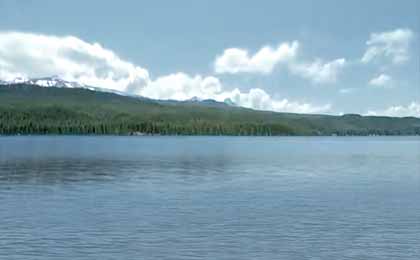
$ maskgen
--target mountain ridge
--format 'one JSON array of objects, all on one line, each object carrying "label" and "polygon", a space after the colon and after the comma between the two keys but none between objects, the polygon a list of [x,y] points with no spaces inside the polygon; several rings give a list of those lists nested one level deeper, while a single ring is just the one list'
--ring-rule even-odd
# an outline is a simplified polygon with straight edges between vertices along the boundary
[{"label": "mountain ridge", "polygon": [[183,101],[163,101],[125,96],[107,92],[103,92],[82,88],[73,88],[45,87],[22,83],[18,83],[7,86],[0,86],[0,135],[29,134],[84,134],[128,135],[132,134],[187,135],[298,135],[306,136],[321,135],[420,135],[420,119],[414,117],[398,118],[379,116],[364,116],[352,114],[348,114],[341,116],[327,115],[284,113],[254,110],[246,108],[197,100]]},{"label": "mountain ridge", "polygon": [[213,99],[202,99],[195,96],[189,99],[183,100],[177,100],[169,99],[165,100],[161,99],[153,99],[146,97],[140,95],[132,94],[125,92],[111,89],[92,86],[75,81],[71,81],[65,80],[58,76],[53,75],[48,77],[40,77],[30,78],[18,77],[14,79],[10,80],[0,80],[0,85],[12,86],[18,84],[24,84],[43,87],[71,88],[75,88],[88,89],[94,91],[112,93],[124,96],[128,96],[137,98],[142,99],[147,99],[162,103],[168,103],[168,104],[176,102],[192,102],[197,103],[202,102],[204,103],[223,104],[234,106],[237,105],[231,100],[227,98],[224,102],[220,102]]}]

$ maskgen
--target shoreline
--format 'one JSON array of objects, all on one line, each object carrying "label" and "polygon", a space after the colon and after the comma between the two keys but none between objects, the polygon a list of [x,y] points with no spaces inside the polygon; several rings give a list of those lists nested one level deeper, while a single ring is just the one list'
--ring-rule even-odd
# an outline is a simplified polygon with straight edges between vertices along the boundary
[{"label": "shoreline", "polygon": [[9,135],[0,135],[0,139],[2,137],[335,137],[339,138],[356,137],[420,137],[420,135],[188,135],[154,134],[135,135],[125,134],[119,134],[121,135],[113,134],[13,134]]}]

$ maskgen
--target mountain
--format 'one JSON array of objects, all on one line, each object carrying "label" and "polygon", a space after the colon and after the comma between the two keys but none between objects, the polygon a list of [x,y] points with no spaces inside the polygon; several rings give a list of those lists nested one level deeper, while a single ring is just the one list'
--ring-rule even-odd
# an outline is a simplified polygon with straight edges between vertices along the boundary
[{"label": "mountain", "polygon": [[[22,84],[34,86],[45,87],[70,88],[76,88],[87,89],[95,91],[111,93],[117,94],[119,95],[132,97],[144,100],[153,100],[142,96],[131,94],[124,92],[110,89],[91,86],[73,81],[68,81],[61,78],[57,76],[52,76],[50,77],[28,78],[19,77],[9,81],[4,81],[0,80],[0,85],[7,86],[14,86],[17,84]],[[220,102],[210,99],[206,99],[202,100],[197,97],[192,98],[184,101],[172,100],[154,100],[157,102],[163,104],[168,104],[189,103],[200,104],[210,106],[216,106],[235,105],[230,99],[225,102]]]},{"label": "mountain", "polygon": [[[0,134],[4,135],[25,134],[123,134],[200,135],[420,135],[420,119],[412,117],[400,118],[365,116],[351,114],[342,116],[297,114],[289,113],[280,113],[265,111],[258,111],[230,105],[224,102],[194,99],[185,101],[163,101],[123,95],[91,89],[85,86],[80,87],[70,86],[57,80],[37,79],[25,82],[1,84],[0,89]],[[58,87],[44,87],[38,83],[48,85],[54,83]]]},{"label": "mountain", "polygon": [[46,87],[69,88],[79,88],[92,90],[97,91],[114,93],[117,94],[130,96],[127,93],[115,90],[110,89],[91,86],[77,82],[73,81],[68,81],[61,78],[57,76],[53,76],[49,77],[27,78],[19,77],[9,81],[0,81],[0,85],[7,86],[13,86],[17,84],[22,84],[35,86]]},{"label": "mountain", "polygon": [[218,107],[235,106],[235,105],[232,101],[231,103],[221,102],[211,99],[200,99],[196,97],[186,100],[182,101],[176,100],[158,100],[148,99],[150,100],[158,103],[164,105],[194,105],[201,106],[214,107]]},{"label": "mountain", "polygon": [[57,76],[53,76],[51,77],[29,78],[18,77],[9,81],[0,81],[1,86],[2,85],[6,85],[23,84],[40,86],[45,87],[55,87],[76,88],[89,88],[86,85],[75,82],[67,81],[62,79]]}]

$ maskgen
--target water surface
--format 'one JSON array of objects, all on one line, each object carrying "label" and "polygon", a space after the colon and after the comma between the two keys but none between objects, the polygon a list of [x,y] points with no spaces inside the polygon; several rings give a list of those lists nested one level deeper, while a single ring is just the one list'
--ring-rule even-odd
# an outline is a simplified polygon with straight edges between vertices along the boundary
[{"label": "water surface", "polygon": [[353,259],[420,259],[420,139],[415,137],[361,137],[357,138],[319,137],[245,137],[0,137],[0,259],[285,259],[318,259],[322,260]]}]

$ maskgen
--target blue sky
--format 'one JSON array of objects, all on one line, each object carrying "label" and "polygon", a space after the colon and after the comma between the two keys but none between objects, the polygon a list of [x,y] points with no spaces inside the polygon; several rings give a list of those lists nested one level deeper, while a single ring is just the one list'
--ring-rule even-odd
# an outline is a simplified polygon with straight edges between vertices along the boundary
[{"label": "blue sky", "polygon": [[[420,5],[419,1],[291,1],[68,1],[18,1],[2,0],[0,4],[2,15],[0,22],[0,78],[17,76],[34,77],[55,74],[65,78],[156,98],[186,99],[193,97],[221,99],[229,98],[241,105],[258,109],[281,111],[336,114],[343,113],[382,114],[402,116],[409,115],[420,116],[420,90],[419,49]],[[88,65],[96,69],[89,72],[80,71]]]}]

